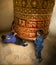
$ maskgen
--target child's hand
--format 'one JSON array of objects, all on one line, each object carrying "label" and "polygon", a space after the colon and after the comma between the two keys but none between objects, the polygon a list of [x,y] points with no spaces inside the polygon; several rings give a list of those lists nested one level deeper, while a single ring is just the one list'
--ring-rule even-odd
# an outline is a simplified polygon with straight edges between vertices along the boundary
[{"label": "child's hand", "polygon": [[14,36],[18,34],[16,33],[14,33]]},{"label": "child's hand", "polygon": [[36,38],[31,39],[34,40],[36,40]]},{"label": "child's hand", "polygon": [[7,36],[6,39],[9,39],[7,40],[11,39],[11,38]]},{"label": "child's hand", "polygon": [[11,38],[6,38],[9,39]]}]

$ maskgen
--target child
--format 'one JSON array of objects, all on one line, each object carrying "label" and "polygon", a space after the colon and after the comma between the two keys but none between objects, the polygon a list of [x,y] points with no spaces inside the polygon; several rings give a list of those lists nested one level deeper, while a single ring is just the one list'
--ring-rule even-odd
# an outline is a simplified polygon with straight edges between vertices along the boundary
[{"label": "child", "polygon": [[23,46],[27,46],[29,44],[23,44],[26,43],[22,40],[24,39],[19,38],[16,33],[12,32],[9,33],[5,35],[2,35],[1,37],[3,42],[6,43],[16,43]]},{"label": "child", "polygon": [[43,36],[43,30],[38,30],[37,32],[37,36],[34,42],[36,46],[36,55],[39,60],[40,63],[42,60],[41,53],[43,46],[44,37]]},{"label": "child", "polygon": [[13,32],[11,32],[5,35],[2,35],[1,37],[3,42],[6,43],[11,43],[9,42],[14,43],[16,42],[16,39]]},{"label": "child", "polygon": [[11,32],[5,35],[2,35],[1,37],[3,42],[6,43],[16,43],[23,46],[27,46],[29,44],[25,44],[24,40],[17,36],[17,33],[15,33],[14,28],[14,22],[13,20],[11,27]]}]

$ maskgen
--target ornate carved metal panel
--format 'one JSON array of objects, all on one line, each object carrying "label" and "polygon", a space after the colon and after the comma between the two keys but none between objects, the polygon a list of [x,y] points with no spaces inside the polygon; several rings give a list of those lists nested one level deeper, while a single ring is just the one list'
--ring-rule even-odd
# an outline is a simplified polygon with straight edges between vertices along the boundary
[{"label": "ornate carved metal panel", "polygon": [[24,39],[28,39],[33,40],[36,36],[36,32],[38,29],[42,29],[44,32],[44,36],[45,38],[48,33],[49,26],[50,22],[50,20],[52,13],[55,2],[55,0],[14,0],[14,18],[15,24],[14,25],[14,29],[18,34],[18,36]]}]

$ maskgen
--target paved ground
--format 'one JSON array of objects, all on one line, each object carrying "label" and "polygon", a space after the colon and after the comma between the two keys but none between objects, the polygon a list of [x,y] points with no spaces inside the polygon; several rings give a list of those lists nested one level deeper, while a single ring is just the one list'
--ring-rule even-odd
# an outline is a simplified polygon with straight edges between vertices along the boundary
[{"label": "paved ground", "polygon": [[10,44],[5,44],[1,42],[1,38],[0,41],[0,65],[56,65],[56,36],[53,36],[49,35],[44,41],[44,47],[42,51],[42,53],[43,61],[40,63],[38,63],[38,59],[36,59],[35,52],[35,48],[33,44],[34,43],[32,43],[28,41],[25,42],[29,45],[27,47],[23,47],[15,44],[9,43]]}]

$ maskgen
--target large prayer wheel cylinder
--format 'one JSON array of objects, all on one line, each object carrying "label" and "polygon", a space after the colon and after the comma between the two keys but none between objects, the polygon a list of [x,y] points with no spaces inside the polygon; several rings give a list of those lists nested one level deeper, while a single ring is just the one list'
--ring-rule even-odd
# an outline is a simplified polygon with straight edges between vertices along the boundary
[{"label": "large prayer wheel cylinder", "polygon": [[49,26],[51,17],[52,15],[53,9],[55,2],[55,0],[14,0],[14,26],[13,26],[15,31],[17,32],[18,36],[22,38],[22,39],[33,40],[34,40],[34,39],[36,36],[36,31],[40,29],[42,29],[44,32],[44,37],[46,37],[48,33]]}]

